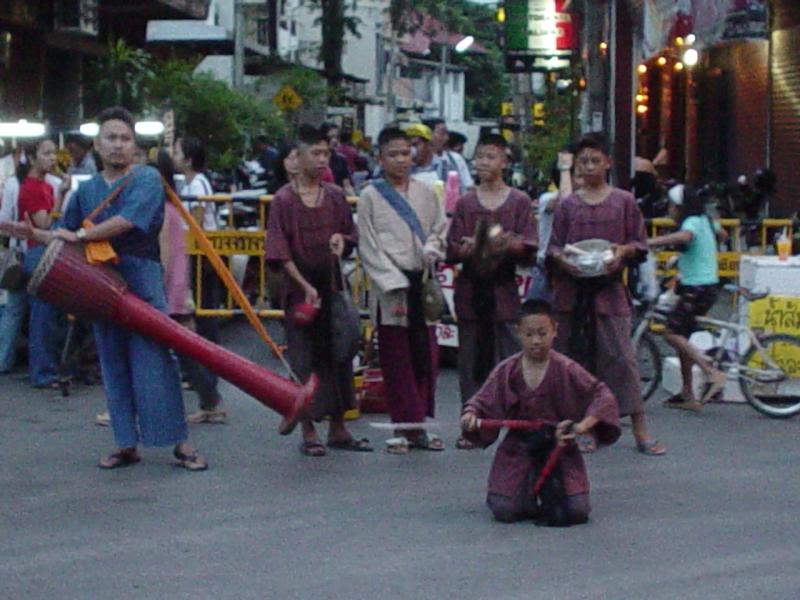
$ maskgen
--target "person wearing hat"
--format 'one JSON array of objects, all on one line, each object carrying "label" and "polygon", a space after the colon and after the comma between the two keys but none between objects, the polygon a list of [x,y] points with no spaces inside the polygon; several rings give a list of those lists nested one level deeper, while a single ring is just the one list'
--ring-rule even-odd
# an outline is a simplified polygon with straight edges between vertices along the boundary
[{"label": "person wearing hat", "polygon": [[[675,291],[679,298],[674,308],[667,316],[665,339],[676,351],[680,360],[683,383],[681,392],[664,402],[667,407],[698,411],[723,388],[726,382],[726,375],[712,366],[705,355],[689,342],[688,337],[697,329],[696,318],[707,314],[717,299],[719,288],[717,253],[717,242],[726,240],[728,234],[705,213],[705,197],[691,186],[677,185],[669,190],[669,215],[678,225],[678,231],[650,239],[648,243],[651,249],[666,246],[679,246],[681,250],[678,266],[678,285]],[[693,393],[692,370],[695,364],[701,368],[710,386],[699,402]]]},{"label": "person wearing hat", "polygon": [[411,178],[433,186],[437,181],[446,182],[447,173],[442,159],[434,153],[432,142],[432,130],[423,123],[413,123],[403,130],[410,140],[412,156]]}]

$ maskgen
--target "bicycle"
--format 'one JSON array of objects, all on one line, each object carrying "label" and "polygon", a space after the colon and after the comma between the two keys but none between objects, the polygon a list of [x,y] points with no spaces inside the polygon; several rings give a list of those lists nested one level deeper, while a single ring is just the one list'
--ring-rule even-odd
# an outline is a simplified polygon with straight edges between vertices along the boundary
[{"label": "bicycle", "polygon": [[[767,334],[734,322],[704,316],[695,318],[701,329],[716,335],[716,345],[706,353],[713,367],[737,378],[744,398],[756,411],[773,418],[787,418],[800,413],[800,338],[786,334]],[[651,360],[657,361],[656,373],[643,393],[647,391],[649,397],[661,382],[661,355],[651,335],[651,326],[662,326],[666,316],[657,310],[654,302],[647,305],[643,317],[634,330],[632,340],[638,356],[642,354],[651,354]],[[724,288],[752,302],[768,297],[769,291],[755,292],[729,283]],[[738,351],[745,343],[747,347],[743,354]]]}]

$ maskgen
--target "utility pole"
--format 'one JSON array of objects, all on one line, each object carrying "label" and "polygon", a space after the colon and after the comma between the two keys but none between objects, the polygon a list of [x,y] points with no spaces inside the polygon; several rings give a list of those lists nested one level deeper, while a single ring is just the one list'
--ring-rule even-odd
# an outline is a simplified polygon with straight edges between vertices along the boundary
[{"label": "utility pole", "polygon": [[234,0],[234,46],[233,69],[233,85],[234,89],[242,89],[244,81],[244,48],[245,24],[243,0]]},{"label": "utility pole", "polygon": [[448,43],[447,34],[445,31],[443,42],[441,46],[439,85],[439,117],[446,120],[445,111],[445,103],[446,87],[447,73]]}]

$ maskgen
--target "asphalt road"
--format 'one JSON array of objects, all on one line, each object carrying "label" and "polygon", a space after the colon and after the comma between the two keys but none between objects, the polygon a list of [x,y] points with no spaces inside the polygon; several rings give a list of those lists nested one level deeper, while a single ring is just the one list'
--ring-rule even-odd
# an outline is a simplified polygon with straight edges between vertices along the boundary
[{"label": "asphalt road", "polygon": [[[83,388],[66,400],[27,387],[20,375],[0,378],[0,599],[149,599],[158,598],[305,599],[442,598],[489,599],[789,599],[800,598],[800,501],[798,420],[772,421],[741,405],[711,405],[699,416],[671,411],[651,402],[648,409],[653,431],[670,447],[668,456],[653,459],[635,453],[629,428],[617,445],[589,457],[594,514],[586,526],[549,530],[527,523],[506,525],[494,522],[484,504],[485,482],[493,451],[454,451],[458,407],[455,372],[446,370],[440,378],[438,414],[449,449],[440,454],[417,452],[405,457],[340,452],[316,459],[300,456],[297,439],[277,436],[279,417],[228,385],[223,388],[231,420],[226,426],[192,426],[191,436],[212,464],[206,473],[189,473],[173,467],[167,449],[148,449],[140,466],[111,472],[98,470],[95,460],[112,448],[110,431],[92,424],[94,414],[104,406],[100,388]],[[227,343],[250,355],[261,355],[260,346],[243,326],[225,328]],[[351,425],[356,434],[369,436],[380,450],[384,432],[369,428],[367,416]],[[187,394],[187,408],[196,406],[192,392]]]}]

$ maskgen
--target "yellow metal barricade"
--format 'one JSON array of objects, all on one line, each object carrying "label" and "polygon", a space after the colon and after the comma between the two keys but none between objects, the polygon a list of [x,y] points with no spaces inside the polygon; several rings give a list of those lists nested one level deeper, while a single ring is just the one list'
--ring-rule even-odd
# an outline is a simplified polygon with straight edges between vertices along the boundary
[{"label": "yellow metal barricade", "polygon": [[[212,202],[227,209],[226,221],[218,231],[205,231],[215,249],[226,261],[230,270],[235,273],[240,270],[234,267],[235,257],[243,257],[246,262],[242,285],[247,280],[248,274],[255,275],[256,281],[255,289],[256,297],[254,304],[258,315],[263,318],[280,319],[284,317],[284,310],[268,308],[270,276],[279,278],[279,275],[269,273],[264,255],[268,214],[273,195],[263,195],[256,198],[241,199],[228,194],[214,194],[216,195],[196,197],[187,203],[198,221],[202,223],[202,203]],[[240,310],[235,308],[230,293],[226,294],[224,307],[203,307],[200,302],[202,295],[204,254],[197,244],[191,233],[187,231],[187,251],[194,261],[194,290],[197,303],[195,314],[201,317],[227,317],[240,314]],[[234,204],[243,203],[256,208],[256,228],[236,230]],[[356,270],[353,277],[356,283],[353,287],[353,295],[358,306],[362,305],[359,301],[365,294],[366,283],[361,271],[360,264],[356,258]],[[348,197],[347,201],[354,208],[357,201],[357,197]],[[251,265],[251,260],[257,262],[254,269]]]},{"label": "yellow metal barricade", "polygon": [[[728,242],[730,250],[718,252],[719,276],[725,278],[738,278],[739,265],[741,257],[741,221],[737,219],[720,219],[719,224],[728,234],[729,238]],[[677,225],[672,218],[655,218],[650,221],[650,236],[655,237],[667,234],[675,230]],[[679,253],[675,251],[656,251],[657,272],[661,276],[671,276],[676,274],[676,269],[665,271],[666,263]]]}]

